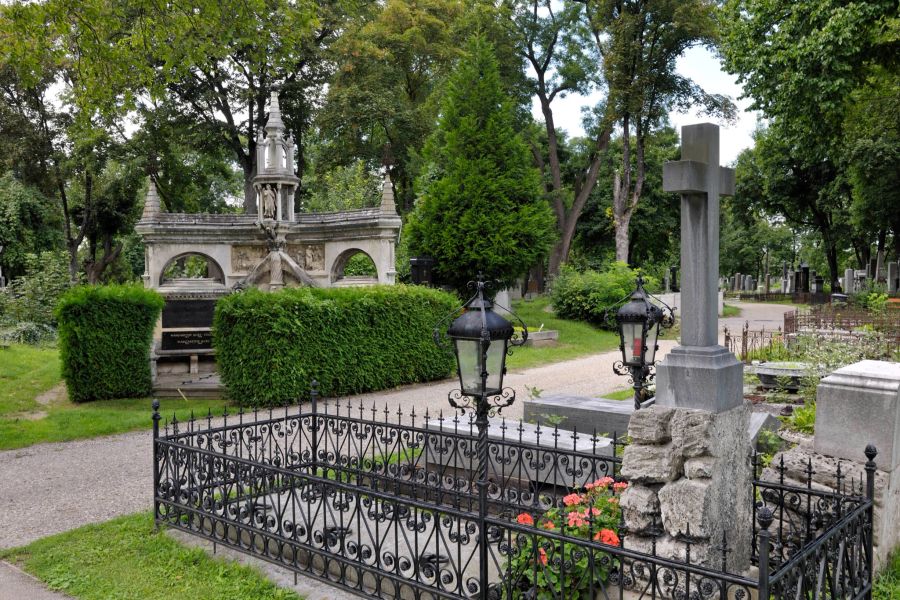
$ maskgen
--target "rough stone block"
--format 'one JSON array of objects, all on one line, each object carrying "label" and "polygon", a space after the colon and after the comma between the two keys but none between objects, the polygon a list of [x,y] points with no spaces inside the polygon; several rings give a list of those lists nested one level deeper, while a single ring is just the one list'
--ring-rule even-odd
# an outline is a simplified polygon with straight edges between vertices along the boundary
[{"label": "rough stone block", "polygon": [[710,537],[709,520],[709,504],[712,498],[711,485],[708,480],[700,480],[680,479],[662,486],[658,494],[663,525],[667,533],[672,536],[685,536],[705,538]]},{"label": "rough stone block", "polygon": [[670,440],[669,423],[672,417],[673,410],[659,407],[652,407],[648,409],[637,411],[631,416],[628,426],[628,434],[632,439],[634,443],[647,444],[660,444]]},{"label": "rough stone block", "polygon": [[700,457],[687,459],[684,464],[684,470],[685,476],[689,479],[710,479],[713,475],[714,459],[707,457]]},{"label": "rough stone block", "polygon": [[649,487],[638,485],[632,485],[621,493],[620,503],[627,528],[630,533],[640,534],[652,529],[658,525],[660,514],[660,504],[656,491]]},{"label": "rough stone block", "polygon": [[712,442],[708,432],[714,415],[708,411],[696,410],[678,410],[671,419],[670,432],[674,443],[681,451],[684,457],[694,457],[703,455],[708,451]]},{"label": "rough stone block", "polygon": [[[682,562],[686,562],[688,543],[675,539],[669,535],[664,534],[656,538],[647,536],[627,536],[623,544],[624,548],[638,552],[655,555],[662,558]],[[690,553],[691,563],[696,565],[719,566],[717,561],[710,561],[711,551],[709,544],[692,543]]]},{"label": "rough stone block", "polygon": [[625,447],[621,472],[622,476],[630,481],[640,483],[665,483],[676,479],[682,474],[682,455],[678,448],[670,442],[664,445],[649,445],[631,444]]}]

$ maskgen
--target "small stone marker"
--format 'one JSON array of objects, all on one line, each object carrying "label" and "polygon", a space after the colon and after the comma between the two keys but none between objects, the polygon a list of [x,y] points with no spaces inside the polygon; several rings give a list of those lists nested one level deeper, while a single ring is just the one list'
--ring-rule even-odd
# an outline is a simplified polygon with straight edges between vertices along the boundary
[{"label": "small stone marker", "polygon": [[855,272],[853,268],[845,269],[843,284],[843,293],[850,293],[854,292],[854,278]]}]

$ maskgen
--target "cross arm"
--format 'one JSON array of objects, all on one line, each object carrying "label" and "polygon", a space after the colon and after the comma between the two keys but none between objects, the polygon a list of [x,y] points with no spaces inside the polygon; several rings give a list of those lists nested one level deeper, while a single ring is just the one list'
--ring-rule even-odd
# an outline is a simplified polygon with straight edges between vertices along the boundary
[{"label": "cross arm", "polygon": [[[698,161],[688,160],[666,162],[663,166],[663,191],[668,192],[685,194],[698,193],[708,193],[710,189],[708,178],[709,169],[707,164]],[[720,196],[730,196],[734,194],[735,184],[735,174],[734,169],[718,167],[718,192]]]}]

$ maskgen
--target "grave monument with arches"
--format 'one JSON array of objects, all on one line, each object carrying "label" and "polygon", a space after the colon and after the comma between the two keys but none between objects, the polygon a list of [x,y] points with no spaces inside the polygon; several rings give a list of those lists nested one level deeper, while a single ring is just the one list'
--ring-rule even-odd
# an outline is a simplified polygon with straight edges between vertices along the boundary
[{"label": "grave monument with arches", "polygon": [[[161,383],[168,375],[185,381],[214,371],[211,329],[214,303],[219,297],[247,287],[271,290],[300,286],[330,287],[395,283],[395,246],[401,226],[389,175],[385,175],[380,207],[329,213],[296,213],[295,196],[300,181],[294,170],[295,145],[282,120],[277,93],[273,92],[266,127],[259,132],[256,143],[257,171],[252,182],[257,195],[256,212],[241,214],[192,214],[163,212],[156,186],[151,178],[142,215],[135,228],[145,243],[144,285],[161,293],[167,302],[154,336],[152,356],[157,393],[166,391]],[[348,261],[360,253],[371,259],[370,275],[344,275]]]}]

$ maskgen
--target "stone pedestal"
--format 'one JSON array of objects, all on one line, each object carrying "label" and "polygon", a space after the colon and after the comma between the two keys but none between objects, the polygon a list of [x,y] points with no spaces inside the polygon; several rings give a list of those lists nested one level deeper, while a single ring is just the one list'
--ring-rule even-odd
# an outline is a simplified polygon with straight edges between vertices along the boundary
[{"label": "stone pedestal", "polygon": [[875,460],[882,479],[880,497],[876,497],[875,541],[877,546],[876,557],[879,562],[884,560],[892,549],[900,545],[900,364],[866,360],[839,369],[823,379],[817,391],[815,438],[813,447],[816,454],[852,461],[860,470],[866,459],[862,451],[867,444],[873,444],[879,452]]},{"label": "stone pedestal", "polygon": [[663,362],[657,366],[657,378],[656,401],[659,406],[705,409],[720,412],[742,405],[743,401],[743,366],[733,353],[721,346],[707,346],[703,347],[677,346],[669,352]]},{"label": "stone pedestal", "polygon": [[628,532],[624,543],[626,548],[648,552],[655,538],[657,554],[666,558],[684,560],[686,541],[691,541],[691,561],[715,568],[721,568],[721,539],[727,534],[728,544],[727,567],[731,572],[740,573],[749,567],[752,491],[748,431],[750,405],[742,405],[727,411],[715,413],[702,410],[656,407],[638,411],[632,416],[628,429],[633,442],[624,451],[622,474],[632,485],[622,494],[621,503]]}]

